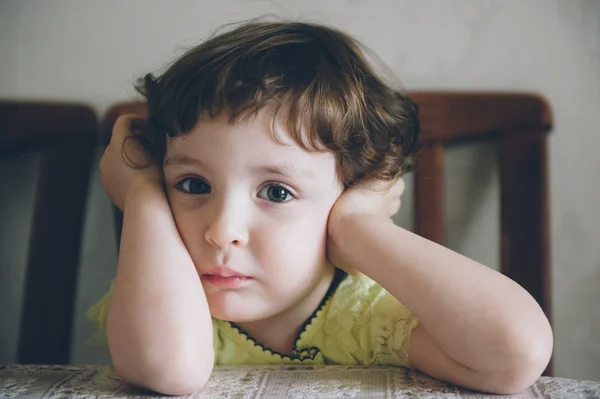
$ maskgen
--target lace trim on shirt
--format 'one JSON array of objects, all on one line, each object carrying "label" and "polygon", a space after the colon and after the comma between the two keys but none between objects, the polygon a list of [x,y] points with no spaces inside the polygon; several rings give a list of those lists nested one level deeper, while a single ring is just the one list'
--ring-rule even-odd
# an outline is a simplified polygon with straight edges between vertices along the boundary
[{"label": "lace trim on shirt", "polygon": [[310,347],[302,349],[297,348],[302,337],[306,332],[323,309],[338,287],[347,275],[347,273],[340,269],[336,268],[334,276],[330,285],[319,305],[307,320],[301,326],[293,344],[293,350],[295,354],[293,357],[288,355],[283,354],[264,346],[247,333],[239,326],[233,322],[227,322],[235,331],[249,341],[255,346],[268,353],[275,356],[292,361],[295,360],[303,361],[308,360],[314,360],[320,352],[320,349],[316,347]]}]

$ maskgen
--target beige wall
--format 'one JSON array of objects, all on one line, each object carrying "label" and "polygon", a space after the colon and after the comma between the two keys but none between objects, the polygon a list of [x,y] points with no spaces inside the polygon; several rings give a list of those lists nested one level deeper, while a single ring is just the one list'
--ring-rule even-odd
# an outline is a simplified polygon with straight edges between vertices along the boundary
[{"label": "beige wall", "polygon": [[[545,95],[553,106],[556,123],[550,145],[553,288],[557,375],[600,380],[600,192],[598,188],[600,137],[598,118],[600,111],[600,1],[536,1],[419,0],[240,1],[76,0],[4,0],[0,2],[0,97],[59,99],[83,101],[102,113],[110,103],[133,96],[131,84],[138,75],[162,66],[184,47],[198,41],[222,23],[270,13],[289,18],[301,18],[333,24],[362,39],[393,69],[409,89],[482,89],[534,91]],[[493,145],[451,151],[448,161],[448,215],[451,247],[493,267],[497,266],[498,190]],[[13,361],[23,258],[22,254],[28,231],[28,209],[35,177],[32,159],[0,163],[0,363]],[[104,351],[85,346],[85,339],[91,332],[82,312],[104,292],[115,270],[114,242],[110,223],[109,204],[99,187],[96,173],[89,206],[82,263],[73,362],[108,361]],[[407,226],[412,203],[407,196],[399,221]]]}]

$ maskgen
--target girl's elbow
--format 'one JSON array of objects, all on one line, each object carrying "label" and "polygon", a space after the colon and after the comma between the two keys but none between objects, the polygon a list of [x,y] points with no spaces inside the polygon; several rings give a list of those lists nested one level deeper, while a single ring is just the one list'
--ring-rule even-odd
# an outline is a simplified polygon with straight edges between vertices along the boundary
[{"label": "girl's elbow", "polygon": [[167,361],[156,363],[143,365],[139,363],[135,365],[114,363],[116,373],[126,381],[130,383],[162,394],[179,396],[188,395],[199,390],[204,386],[211,376],[213,365],[213,357],[206,356],[204,360],[198,361],[198,359],[179,359],[176,361]]},{"label": "girl's elbow", "polygon": [[537,366],[528,368],[522,366],[505,373],[498,373],[492,376],[488,379],[488,383],[484,390],[495,394],[507,395],[521,393],[524,391],[535,383],[542,373]]},{"label": "girl's elbow", "polygon": [[513,355],[507,362],[504,371],[496,373],[490,380],[492,383],[491,391],[498,394],[516,394],[524,391],[536,382],[542,374],[549,363],[552,353],[553,346],[551,341],[539,340],[521,351],[521,353]]},{"label": "girl's elbow", "polygon": [[165,372],[152,378],[148,378],[145,385],[148,389],[165,395],[182,396],[189,395],[203,388],[209,379],[212,371],[212,366],[209,369],[201,368],[194,370],[165,370]]}]

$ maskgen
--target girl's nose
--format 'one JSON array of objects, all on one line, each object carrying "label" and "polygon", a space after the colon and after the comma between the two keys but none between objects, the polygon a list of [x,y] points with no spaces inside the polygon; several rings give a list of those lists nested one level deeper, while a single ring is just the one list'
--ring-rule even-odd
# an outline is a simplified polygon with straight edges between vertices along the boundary
[{"label": "girl's nose", "polygon": [[211,220],[205,234],[205,238],[211,245],[217,249],[225,249],[231,246],[242,247],[246,246],[248,242],[248,229],[244,225],[242,213],[237,205],[237,212],[235,204],[220,203],[215,205]]}]

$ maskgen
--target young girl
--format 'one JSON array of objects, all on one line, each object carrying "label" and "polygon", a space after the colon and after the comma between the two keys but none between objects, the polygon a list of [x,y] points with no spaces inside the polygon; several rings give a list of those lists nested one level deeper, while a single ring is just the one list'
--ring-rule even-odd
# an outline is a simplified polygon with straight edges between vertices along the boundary
[{"label": "young girl", "polygon": [[250,22],[212,38],[187,53],[159,77],[146,76],[138,87],[149,103],[149,118],[144,121],[124,116],[115,123],[112,139],[101,162],[102,182],[111,200],[125,213],[117,272],[111,291],[89,313],[103,328],[116,371],[127,381],[166,394],[187,394],[204,386],[215,364],[359,364],[415,367],[431,376],[477,390],[501,393],[521,392],[539,377],[551,357],[553,337],[549,322],[533,298],[510,278],[392,224],[390,216],[399,210],[407,159],[418,132],[417,107],[405,94],[389,86],[373,73],[356,41],[336,30],[306,23]]}]

